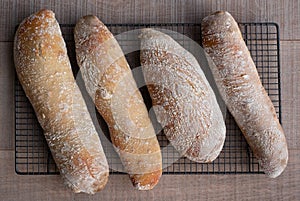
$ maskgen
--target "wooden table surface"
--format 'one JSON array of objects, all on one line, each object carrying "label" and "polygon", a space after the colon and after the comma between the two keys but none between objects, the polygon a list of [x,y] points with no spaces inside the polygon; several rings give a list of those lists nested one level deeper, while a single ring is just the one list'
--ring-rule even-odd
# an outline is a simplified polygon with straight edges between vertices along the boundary
[{"label": "wooden table surface", "polygon": [[[125,1],[121,0],[99,1],[101,0],[79,1],[63,0],[59,1],[29,0],[25,1],[1,0],[0,5],[0,92],[1,96],[0,101],[0,201],[17,200],[76,200],[80,201],[91,200],[300,200],[300,146],[300,57],[300,1],[296,0],[287,1],[283,0],[218,0],[214,1],[204,0],[192,0],[188,1],[170,0],[149,1],[145,0]],[[105,189],[93,196],[81,194],[74,194],[64,187],[60,175],[50,176],[23,176],[15,174],[14,165],[14,116],[13,91],[14,67],[12,53],[13,40],[15,27],[23,19],[32,13],[43,8],[53,9],[60,23],[74,23],[82,16],[88,14],[94,14],[106,23],[193,22],[200,22],[203,17],[217,10],[228,10],[239,22],[257,22],[268,21],[277,22],[280,27],[282,103],[282,121],[288,142],[289,154],[289,162],[286,170],[281,176],[275,179],[270,179],[263,175],[163,175],[160,182],[154,190],[146,192],[135,191],[126,175],[112,175]]]}]

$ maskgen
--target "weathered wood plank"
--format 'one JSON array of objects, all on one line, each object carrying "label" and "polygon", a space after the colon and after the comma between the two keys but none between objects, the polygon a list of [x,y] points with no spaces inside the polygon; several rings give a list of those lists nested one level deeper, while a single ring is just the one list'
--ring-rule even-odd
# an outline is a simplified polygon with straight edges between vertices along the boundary
[{"label": "weathered wood plank", "polygon": [[279,23],[281,30],[281,38],[285,40],[300,39],[300,1],[294,0],[290,1],[280,0],[269,1],[263,0],[245,0],[241,1],[233,0],[204,1],[192,0],[187,2],[180,0],[172,1],[160,0],[156,1],[138,0],[133,0],[100,1],[94,0],[78,1],[74,2],[69,0],[55,1],[44,1],[42,0],[27,1],[2,0],[0,3],[0,11],[2,14],[0,21],[0,41],[12,41],[15,26],[21,22],[24,18],[40,9],[45,8],[52,9],[56,14],[56,16],[60,23],[73,24],[83,15],[94,14],[106,23],[141,23],[182,22],[195,22],[200,23],[203,17],[217,10],[229,10],[237,20],[243,22],[250,22],[273,21]]},{"label": "weathered wood plank", "polygon": [[147,192],[138,191],[133,189],[127,175],[110,175],[108,183],[104,190],[92,196],[81,194],[74,194],[64,187],[61,179],[59,175],[53,176],[22,176],[14,174],[13,157],[13,151],[0,151],[0,163],[2,166],[0,170],[0,178],[1,182],[0,189],[0,200],[49,200],[53,201],[60,200],[74,200],[78,201],[93,200],[168,200],[172,201],[177,200],[297,200],[300,196],[300,191],[299,186],[300,179],[299,175],[300,167],[299,163],[300,157],[298,150],[290,150],[290,160],[287,169],[281,176],[276,179],[270,179],[263,175],[168,175],[163,175],[160,182],[156,188]]},{"label": "weathered wood plank", "polygon": [[0,95],[1,93],[0,100],[0,149],[13,149],[14,129],[14,111],[13,96],[14,96],[13,92],[14,70],[13,58],[12,53],[13,52],[12,47],[12,42],[7,43],[0,42]]},{"label": "weathered wood plank", "polygon": [[299,60],[300,52],[300,41],[285,41],[281,43],[281,85],[282,91],[281,89],[282,95],[282,121],[286,136],[289,149],[299,149],[300,143],[300,58]]}]

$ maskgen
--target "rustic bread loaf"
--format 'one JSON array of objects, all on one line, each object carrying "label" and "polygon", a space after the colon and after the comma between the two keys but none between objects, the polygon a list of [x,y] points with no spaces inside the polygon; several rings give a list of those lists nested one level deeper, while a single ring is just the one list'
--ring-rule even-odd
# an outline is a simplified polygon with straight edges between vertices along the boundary
[{"label": "rustic bread loaf", "polygon": [[210,66],[215,80],[221,95],[230,111],[244,135],[254,154],[257,158],[264,171],[268,176],[273,178],[278,176],[285,169],[288,159],[288,153],[286,141],[282,128],[279,122],[273,105],[264,88],[261,83],[257,70],[241,34],[238,25],[233,18],[228,12],[219,11],[203,19],[202,26],[203,47],[210,57],[214,64]]},{"label": "rustic bread loaf", "polygon": [[141,61],[144,77],[152,100],[153,108],[159,122],[164,129],[164,133],[170,142],[179,153],[196,162],[211,162],[219,155],[224,143],[226,129],[222,114],[217,102],[216,97],[198,63],[194,56],[186,50],[170,37],[164,33],[151,29],[143,29],[140,36],[141,40]]},{"label": "rustic bread loaf", "polygon": [[67,53],[66,47],[58,24],[52,11],[46,10],[42,10],[25,19],[20,25],[16,33],[14,44],[14,57],[17,74],[21,84],[35,111],[39,122],[44,131],[45,136],[57,166],[66,184],[76,193],[81,192],[92,194],[102,189],[107,182],[109,173],[108,165],[99,138],[87,109],[86,105],[79,89],[74,79]]},{"label": "rustic bread loaf", "polygon": [[130,176],[133,184],[138,190],[147,190],[151,189],[157,184],[162,173],[162,161],[160,147],[142,97],[137,87],[129,66],[120,47],[112,34],[102,22],[96,16],[85,16],[78,21],[74,30],[77,60],[87,90],[94,101],[97,109],[108,125],[113,144],[120,157],[125,169]]}]

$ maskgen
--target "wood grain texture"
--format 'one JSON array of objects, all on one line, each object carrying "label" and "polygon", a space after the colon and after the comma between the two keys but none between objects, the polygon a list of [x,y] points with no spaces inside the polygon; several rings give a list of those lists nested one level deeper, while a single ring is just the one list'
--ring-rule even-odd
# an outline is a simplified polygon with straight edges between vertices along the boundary
[{"label": "wood grain texture", "polygon": [[300,145],[300,58],[299,60],[300,52],[300,41],[281,41],[281,73],[282,111],[282,118],[283,128],[285,131],[289,149],[299,149]]},{"label": "wood grain texture", "polygon": [[11,41],[13,38],[13,33],[16,25],[20,23],[24,18],[37,11],[43,8],[52,9],[56,14],[56,18],[60,23],[69,24],[75,24],[78,19],[84,15],[93,14],[98,16],[100,20],[106,23],[143,23],[184,22],[195,22],[200,23],[203,17],[217,10],[226,10],[230,12],[237,21],[244,22],[250,22],[273,21],[278,23],[281,28],[281,38],[287,40],[296,39],[300,39],[300,1],[294,0],[289,1],[283,0],[275,0],[271,1],[263,0],[219,0],[215,1],[197,0],[191,0],[187,2],[182,0],[174,0],[170,5],[170,1],[164,0],[151,1],[143,0],[116,0],[112,1],[84,0],[73,2],[69,0],[64,0],[58,1],[52,0],[48,1],[38,0],[25,1],[5,0],[0,0],[0,11],[3,17],[0,20],[0,31],[5,33],[0,35],[0,41]]},{"label": "wood grain texture", "polygon": [[0,0],[0,41],[12,41],[15,27],[24,18],[41,8],[49,8],[54,10],[60,23],[74,23],[82,16],[86,14],[95,14],[106,23],[171,22],[200,22],[204,16],[218,9],[226,9],[231,12],[238,21],[274,21],[279,23],[281,32],[281,62],[282,104],[282,122],[288,143],[290,158],[286,171],[276,179],[269,179],[264,175],[163,175],[159,184],[153,191],[145,192],[134,191],[126,175],[111,175],[104,191],[99,193],[94,196],[76,195],[67,190],[63,185],[60,176],[22,176],[14,174],[13,129],[14,124],[13,113],[13,87],[14,67],[12,57],[12,43],[0,42],[0,81],[1,87],[0,110],[0,167],[0,200],[23,200],[66,200],[84,201],[93,200],[233,200],[299,200],[300,194],[299,184],[300,180],[300,150],[299,146],[300,138],[300,104],[299,85],[300,75],[299,70],[300,40],[300,1],[296,0],[287,1],[283,0],[268,1],[264,0],[226,0],[208,1],[204,0],[176,1],[171,4],[166,0],[148,1],[144,0],[126,1],[117,0],[113,1],[92,0],[88,1],[76,1],[66,0],[58,1],[30,0],[26,1]]},{"label": "wood grain texture", "polygon": [[289,164],[286,170],[281,176],[276,179],[270,179],[263,175],[169,175],[163,175],[159,183],[156,188],[150,191],[141,192],[133,189],[126,175],[111,175],[109,181],[104,190],[92,196],[81,194],[74,194],[69,190],[64,187],[59,176],[19,176],[14,173],[13,163],[7,163],[7,161],[13,161],[13,151],[0,151],[0,164],[6,164],[0,168],[0,179],[2,182],[0,186],[0,200],[12,200],[16,201],[21,200],[49,200],[54,201],[59,200],[63,200],[67,201],[72,200],[80,201],[101,200],[162,200],[166,201],[183,200],[270,200],[297,200],[300,195],[300,190],[298,187],[300,180],[299,173],[300,169],[299,160],[299,151],[293,150],[290,154]]},{"label": "wood grain texture", "polygon": [[7,149],[13,149],[14,129],[14,114],[13,95],[14,72],[13,55],[13,45],[12,41],[7,43],[0,43],[0,95],[1,93],[0,100],[0,150]]}]

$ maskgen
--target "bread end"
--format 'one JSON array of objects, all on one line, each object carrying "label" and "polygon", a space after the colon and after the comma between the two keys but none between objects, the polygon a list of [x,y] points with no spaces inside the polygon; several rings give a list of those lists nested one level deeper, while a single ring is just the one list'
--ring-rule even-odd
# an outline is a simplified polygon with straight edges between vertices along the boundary
[{"label": "bread end", "polygon": [[132,182],[134,187],[138,190],[150,190],[154,188],[157,184],[160,179],[160,178],[162,174],[162,170],[158,170],[154,172],[141,175],[138,174],[134,175],[130,175],[130,178]]}]

